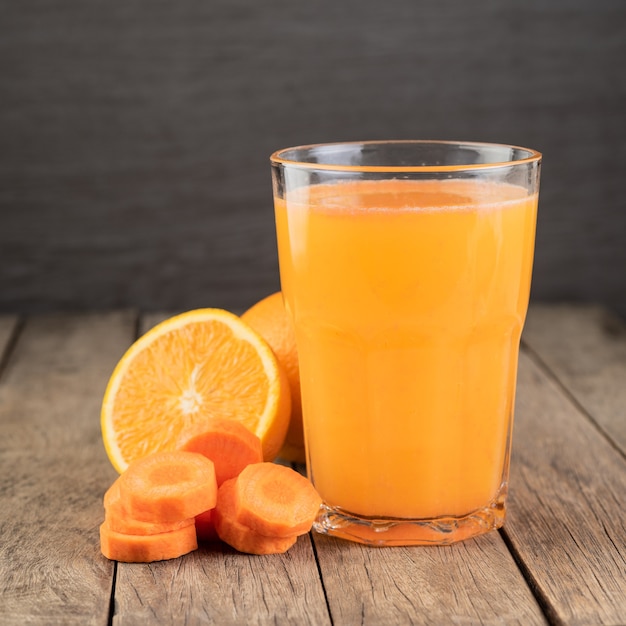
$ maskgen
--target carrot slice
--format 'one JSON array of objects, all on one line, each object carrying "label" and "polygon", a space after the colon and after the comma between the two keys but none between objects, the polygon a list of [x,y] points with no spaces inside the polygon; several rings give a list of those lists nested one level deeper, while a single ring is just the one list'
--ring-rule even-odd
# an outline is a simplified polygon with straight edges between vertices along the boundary
[{"label": "carrot slice", "polygon": [[137,520],[160,523],[178,521],[191,518],[215,506],[217,491],[214,466],[213,462],[200,454],[184,451],[167,451],[151,454],[132,463],[119,479],[120,496],[130,517]]},{"label": "carrot slice", "polygon": [[280,537],[304,534],[310,530],[321,505],[321,499],[310,481],[289,467],[267,462],[248,465],[239,475],[236,484],[237,516],[238,521],[262,535]]},{"label": "carrot slice", "polygon": [[258,555],[283,553],[297,542],[297,534],[286,537],[271,537],[262,535],[242,524],[237,519],[236,486],[237,478],[225,481],[219,488],[216,508],[213,511],[213,520],[217,534],[222,541],[241,552]]},{"label": "carrot slice", "polygon": [[216,531],[213,518],[214,516],[214,509],[210,509],[195,516],[195,524],[198,541],[207,542],[215,541],[218,537]]},{"label": "carrot slice", "polygon": [[108,559],[131,563],[148,562],[175,558],[188,553],[196,549],[197,545],[195,526],[191,524],[174,531],[149,535],[135,535],[116,532],[110,528],[109,524],[106,520],[100,527],[100,542],[102,554]]},{"label": "carrot slice", "polygon": [[135,519],[131,517],[125,507],[120,495],[119,484],[120,478],[118,477],[104,495],[105,521],[107,521],[110,529],[119,533],[137,535],[149,535],[172,531],[189,525],[194,523],[194,518],[185,519],[178,521],[157,523],[147,522]]},{"label": "carrot slice", "polygon": [[183,450],[202,454],[214,462],[218,488],[225,481],[238,475],[249,464],[263,461],[261,440],[241,423],[228,419],[212,418],[195,426],[195,432],[184,431],[186,437],[177,447]]}]

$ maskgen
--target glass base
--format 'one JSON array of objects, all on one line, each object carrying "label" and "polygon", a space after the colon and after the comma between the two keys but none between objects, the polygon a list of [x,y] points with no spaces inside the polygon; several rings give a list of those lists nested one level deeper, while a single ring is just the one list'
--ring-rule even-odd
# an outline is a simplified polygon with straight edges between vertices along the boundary
[{"label": "glass base", "polygon": [[329,535],[356,542],[373,546],[444,545],[467,539],[502,527],[505,519],[505,504],[504,497],[500,497],[490,505],[460,517],[448,516],[426,519],[406,519],[372,518],[361,517],[323,504],[313,527],[316,532]]}]

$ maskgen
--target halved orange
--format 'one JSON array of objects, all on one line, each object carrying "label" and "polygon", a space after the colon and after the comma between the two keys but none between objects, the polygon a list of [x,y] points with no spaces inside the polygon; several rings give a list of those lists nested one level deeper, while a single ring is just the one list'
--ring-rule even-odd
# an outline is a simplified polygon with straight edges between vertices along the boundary
[{"label": "halved orange", "polygon": [[197,309],[171,318],[157,325],[136,341],[122,357],[113,372],[105,392],[101,413],[102,436],[106,452],[114,467],[122,473],[132,461],[157,451],[176,449],[188,430],[197,430],[202,421],[212,417],[232,419],[241,423],[261,439],[264,459],[273,460],[283,444],[289,421],[291,406],[289,387],[285,373],[265,340],[238,317],[222,309]]}]

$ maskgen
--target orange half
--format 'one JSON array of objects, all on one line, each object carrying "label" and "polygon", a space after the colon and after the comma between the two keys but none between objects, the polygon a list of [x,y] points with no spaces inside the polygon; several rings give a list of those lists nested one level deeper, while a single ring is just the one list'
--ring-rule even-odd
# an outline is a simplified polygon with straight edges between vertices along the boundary
[{"label": "orange half", "polygon": [[171,318],[157,325],[136,341],[122,357],[112,374],[105,392],[101,414],[101,426],[104,445],[111,463],[121,473],[135,460],[154,452],[175,449],[188,430],[198,431],[204,421],[216,417],[230,419],[240,422],[261,439],[264,459],[273,460],[283,444],[289,421],[291,403],[288,382],[285,373],[265,340],[238,317],[222,309],[197,309]]}]

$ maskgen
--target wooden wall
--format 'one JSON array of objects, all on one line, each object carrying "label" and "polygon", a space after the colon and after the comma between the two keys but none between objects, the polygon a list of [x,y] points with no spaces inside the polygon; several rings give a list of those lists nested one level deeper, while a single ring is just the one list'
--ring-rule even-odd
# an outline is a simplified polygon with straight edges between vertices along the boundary
[{"label": "wooden wall", "polygon": [[626,0],[389,0],[319,0],[123,0],[3,0],[0,9],[0,310],[30,312],[54,309],[102,309],[131,306],[147,309],[184,309],[199,306],[242,308],[278,287],[268,156],[276,148],[308,142],[386,138],[438,138],[511,142],[542,150],[544,163],[533,290],[533,299],[600,300],[626,315]]}]

